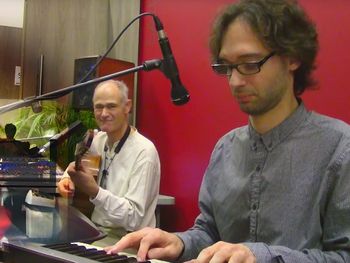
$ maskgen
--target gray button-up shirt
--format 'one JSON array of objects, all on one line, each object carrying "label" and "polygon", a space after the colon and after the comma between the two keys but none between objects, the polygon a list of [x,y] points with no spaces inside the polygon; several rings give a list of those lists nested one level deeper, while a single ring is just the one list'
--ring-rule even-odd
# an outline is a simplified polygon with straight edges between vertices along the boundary
[{"label": "gray button-up shirt", "polygon": [[257,258],[257,263],[274,262],[350,262],[350,126],[343,122],[306,110],[302,102],[295,112],[278,126],[266,134],[260,135],[249,125],[233,130],[221,138],[214,149],[200,189],[199,204],[201,212],[192,228],[184,233],[177,233],[186,246],[180,261],[195,258],[202,249],[220,240],[233,243],[243,243],[249,247]]}]

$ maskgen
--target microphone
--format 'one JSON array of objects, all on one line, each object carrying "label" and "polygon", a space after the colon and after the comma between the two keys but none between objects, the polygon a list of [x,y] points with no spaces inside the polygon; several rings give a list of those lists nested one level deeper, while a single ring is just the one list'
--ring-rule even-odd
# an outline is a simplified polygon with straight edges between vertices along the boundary
[{"label": "microphone", "polygon": [[172,52],[168,38],[163,30],[163,26],[161,22],[158,17],[154,15],[153,17],[158,35],[159,41],[160,46],[163,57],[162,63],[160,69],[171,82],[172,85],[171,90],[171,94],[172,102],[176,105],[182,105],[188,102],[190,98],[190,96],[188,92],[182,84],[180,79],[178,70],[175,59]]}]

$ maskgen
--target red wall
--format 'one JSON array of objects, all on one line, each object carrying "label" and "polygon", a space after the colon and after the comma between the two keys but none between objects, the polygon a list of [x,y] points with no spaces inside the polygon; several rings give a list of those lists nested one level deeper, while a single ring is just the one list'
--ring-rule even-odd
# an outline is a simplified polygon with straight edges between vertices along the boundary
[{"label": "red wall", "polygon": [[[191,226],[199,211],[197,206],[199,187],[213,148],[218,138],[231,129],[246,124],[247,116],[241,113],[231,97],[226,79],[216,76],[211,70],[207,44],[210,25],[219,8],[224,4],[232,2],[228,0],[141,0],[141,12],[152,12],[160,18],[171,43],[172,49],[178,65],[182,81],[191,94],[191,102],[182,106],[174,106],[170,100],[170,84],[160,71],[155,71],[139,74],[139,91],[137,113],[138,130],[154,142],[159,152],[162,166],[161,193],[176,197],[176,206],[163,208],[161,216],[162,227],[171,231],[181,231]],[[350,75],[350,0],[303,0],[299,1],[306,9],[318,26],[321,49],[318,58],[319,65],[315,75],[319,81],[318,90],[307,92],[302,96],[308,108],[342,119],[350,124],[350,91],[347,79]],[[162,58],[152,18],[148,17],[141,19],[140,48],[140,62],[148,59]]]}]

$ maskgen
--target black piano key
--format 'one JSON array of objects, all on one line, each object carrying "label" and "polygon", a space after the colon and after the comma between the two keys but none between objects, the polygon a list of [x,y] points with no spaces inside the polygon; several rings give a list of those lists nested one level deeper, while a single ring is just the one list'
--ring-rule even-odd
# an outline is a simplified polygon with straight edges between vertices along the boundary
[{"label": "black piano key", "polygon": [[69,243],[61,243],[59,244],[53,244],[43,245],[43,247],[44,247],[56,250],[58,248],[65,247],[73,245]]},{"label": "black piano key", "polygon": [[124,257],[126,257],[126,261],[124,262],[129,263],[151,263],[151,262],[150,260],[138,261],[136,257],[131,256],[127,256],[121,255]]},{"label": "black piano key", "polygon": [[84,246],[79,246],[75,248],[71,248],[69,251],[68,249],[62,252],[65,252],[73,255],[82,254],[80,253],[84,254],[87,250]]},{"label": "black piano key", "polygon": [[71,246],[56,248],[56,250],[63,252],[70,253],[71,250],[73,252],[80,249],[83,248],[75,244],[72,244]]},{"label": "black piano key", "polygon": [[106,257],[104,258],[98,259],[99,262],[110,263],[110,262],[127,263],[127,256],[126,258],[113,255],[106,255]]},{"label": "black piano key", "polygon": [[[131,256],[127,257],[127,259],[123,262],[128,263],[138,263],[137,259],[134,257],[129,257]],[[112,261],[115,262],[120,262],[118,261]]]},{"label": "black piano key", "polygon": [[128,262],[127,259],[121,259],[109,258],[111,259],[107,259],[101,262],[105,263],[126,263]]},{"label": "black piano key", "polygon": [[128,258],[114,257],[110,255],[109,256],[111,257],[104,259],[103,260],[103,261],[98,260],[101,262],[108,263],[128,263]]},{"label": "black piano key", "polygon": [[77,244],[65,243],[64,244],[48,245],[43,246],[49,248],[56,250],[63,249],[65,249],[79,246]]},{"label": "black piano key", "polygon": [[97,253],[96,251],[96,254],[86,256],[86,258],[93,259],[93,260],[97,260],[105,258],[107,258],[105,257],[110,255],[107,255],[105,251],[101,250],[100,249]]},{"label": "black piano key", "polygon": [[88,248],[82,245],[66,243],[64,244],[58,244],[44,245],[43,247],[56,250],[65,253],[80,257],[98,262],[111,263],[151,263],[151,261],[145,260],[147,261],[138,262],[136,258],[131,256],[122,255],[116,254],[107,254],[103,249],[93,248]]},{"label": "black piano key", "polygon": [[[101,255],[101,257],[93,258],[95,260],[99,262],[115,262],[124,263],[128,263],[127,260],[127,256],[120,255],[116,255],[108,254],[105,253],[104,255]],[[90,259],[92,259],[91,257]]]},{"label": "black piano key", "polygon": [[106,255],[106,252],[102,250],[97,250],[95,253],[86,255],[85,257],[91,259],[95,259]]},{"label": "black piano key", "polygon": [[89,249],[83,250],[76,253],[74,253],[74,255],[79,256],[81,256],[86,257],[86,256],[95,254],[98,250],[95,248],[91,248]]},{"label": "black piano key", "polygon": [[134,257],[128,257],[128,263],[138,263],[137,259]]}]

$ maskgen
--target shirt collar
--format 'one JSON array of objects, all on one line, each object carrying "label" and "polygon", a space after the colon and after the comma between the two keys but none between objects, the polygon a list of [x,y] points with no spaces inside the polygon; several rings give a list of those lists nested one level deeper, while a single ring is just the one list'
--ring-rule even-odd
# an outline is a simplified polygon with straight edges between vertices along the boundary
[{"label": "shirt collar", "polygon": [[248,125],[249,129],[249,134],[251,141],[252,146],[255,147],[259,140],[268,150],[272,150],[272,148],[278,144],[290,135],[307,117],[310,114],[301,100],[300,103],[296,110],[293,113],[277,126],[268,132],[262,135],[258,134],[251,124]]}]

